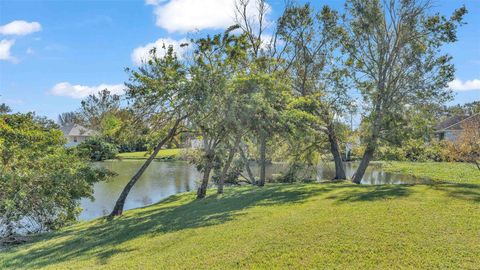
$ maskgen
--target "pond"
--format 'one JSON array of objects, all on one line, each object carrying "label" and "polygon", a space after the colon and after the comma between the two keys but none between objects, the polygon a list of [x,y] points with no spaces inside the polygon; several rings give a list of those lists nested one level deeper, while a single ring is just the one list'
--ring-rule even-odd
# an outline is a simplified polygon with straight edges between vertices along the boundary
[{"label": "pond", "polygon": [[[133,188],[129,194],[125,204],[125,210],[144,206],[152,204],[174,194],[194,190],[201,175],[194,166],[185,162],[177,161],[153,162]],[[126,184],[144,162],[143,160],[126,160],[122,161],[107,161],[100,163],[96,163],[97,166],[103,166],[119,174],[108,182],[103,182],[95,184],[94,189],[94,196],[95,200],[85,199],[81,199],[81,206],[83,210],[79,216],[80,220],[88,220],[109,214],[115,203],[120,193]],[[371,165],[367,170],[361,184],[407,184],[425,182],[426,180],[419,179],[406,175],[388,173],[383,171],[379,166]],[[334,178],[334,166],[330,163],[326,163],[318,166],[317,171],[317,181]],[[275,163],[268,166],[266,171],[267,179],[285,170],[285,165],[281,163]],[[346,175],[351,178],[358,164],[356,163],[345,163]],[[258,175],[258,167],[252,165],[252,170],[255,175]]]}]

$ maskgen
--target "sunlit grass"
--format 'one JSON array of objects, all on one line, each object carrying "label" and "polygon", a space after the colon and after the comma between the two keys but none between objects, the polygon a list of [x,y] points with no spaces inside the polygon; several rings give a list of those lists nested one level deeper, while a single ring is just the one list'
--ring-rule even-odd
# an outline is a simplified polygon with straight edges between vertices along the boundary
[{"label": "sunlit grass", "polygon": [[[185,149],[163,149],[161,150],[160,150],[156,157],[156,159],[167,160],[177,159],[181,157],[182,151]],[[146,159],[148,158],[150,154],[146,152],[129,152],[127,153],[122,153],[118,154],[118,157],[122,159]]]},{"label": "sunlit grass", "polygon": [[476,269],[480,263],[480,186],[471,185],[449,184],[407,186],[399,185],[375,186],[362,186],[345,183],[329,184],[283,184],[268,185],[264,188],[252,187],[228,188],[223,196],[216,196],[213,189],[205,200],[196,200],[193,193],[175,195],[162,202],[148,207],[127,211],[124,216],[111,222],[100,219],[69,227],[60,232],[40,236],[32,243],[0,252],[0,269],[240,269],[443,269]]},{"label": "sunlit grass", "polygon": [[480,170],[477,169],[475,165],[466,163],[431,162],[427,162],[423,163],[419,162],[382,162],[382,167],[385,171],[412,175],[421,178],[427,178],[439,182],[461,183],[472,184],[480,184]]}]

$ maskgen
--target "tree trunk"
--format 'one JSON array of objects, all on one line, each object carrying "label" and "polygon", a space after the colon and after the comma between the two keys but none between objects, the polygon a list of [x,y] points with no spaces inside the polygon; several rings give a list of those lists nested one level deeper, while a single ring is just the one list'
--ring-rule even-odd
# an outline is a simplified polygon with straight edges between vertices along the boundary
[{"label": "tree trunk", "polygon": [[333,179],[346,179],[346,176],[342,161],[341,154],[339,148],[337,139],[333,124],[331,123],[330,123],[327,128],[328,129],[327,133],[330,145],[330,149],[333,157],[334,158],[335,168],[335,178]]},{"label": "tree trunk", "polygon": [[366,170],[373,156],[375,149],[374,147],[370,147],[370,144],[365,151],[360,164],[355,173],[352,180],[353,183],[360,184]]},{"label": "tree trunk", "polygon": [[177,119],[173,127],[169,131],[167,135],[163,140],[158,143],[153,152],[137,172],[130,180],[124,188],[122,192],[117,200],[115,205],[112,211],[109,216],[110,219],[114,217],[114,216],[118,216],[122,215],[126,199],[130,191],[135,184],[140,178],[151,163],[154,159],[163,146],[175,135],[178,127],[180,123],[184,118],[184,117]]},{"label": "tree trunk", "polygon": [[212,162],[213,158],[211,156],[207,156],[207,158],[204,170],[202,181],[197,191],[197,199],[200,199],[205,198],[208,185],[208,182],[210,177],[210,173],[212,169]]},{"label": "tree trunk", "polygon": [[264,134],[263,133],[260,137],[260,178],[258,184],[258,186],[263,186],[265,185],[266,171],[266,135]]},{"label": "tree trunk", "polygon": [[256,185],[256,180],[254,175],[253,174],[249,165],[249,161],[246,156],[241,146],[240,149],[239,147],[241,157],[243,162],[244,162],[246,171],[247,171],[248,177],[249,177],[252,184],[252,185]]},{"label": "tree trunk", "polygon": [[219,194],[223,194],[224,185],[226,176],[230,167],[240,142],[240,137],[237,137],[234,143],[233,147],[230,148],[229,155],[225,164],[221,172],[219,181],[218,186],[217,193]]}]

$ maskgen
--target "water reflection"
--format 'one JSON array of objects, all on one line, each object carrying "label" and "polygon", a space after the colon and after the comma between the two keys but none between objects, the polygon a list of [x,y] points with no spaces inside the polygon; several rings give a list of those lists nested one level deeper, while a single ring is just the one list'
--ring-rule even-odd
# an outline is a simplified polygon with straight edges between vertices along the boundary
[{"label": "water reflection", "polygon": [[[181,162],[152,162],[152,163],[130,192],[125,204],[125,209],[130,209],[152,204],[174,194],[192,190],[195,186],[196,180],[200,178],[199,172],[192,166],[187,163]],[[95,184],[94,189],[94,202],[87,199],[81,200],[81,206],[83,210],[79,218],[82,220],[87,220],[108,214],[125,185],[136,172],[144,161],[109,161],[95,164],[98,166],[103,166],[119,174],[110,181]]]},{"label": "water reflection", "polygon": [[[140,207],[154,203],[174,194],[189,191],[195,188],[197,181],[201,178],[201,174],[197,171],[195,167],[185,162],[153,162],[149,167],[141,178],[132,189],[125,203],[125,210]],[[96,164],[96,166],[103,166],[119,174],[111,181],[95,184],[94,189],[94,194],[95,202],[88,199],[81,200],[81,207],[84,209],[80,215],[80,220],[87,220],[102,216],[107,215],[113,207],[115,202],[125,185],[136,172],[144,161],[125,160],[123,161],[108,161]],[[367,170],[361,184],[371,184],[375,185],[384,184],[408,184],[422,182],[426,180],[417,179],[413,177],[405,175],[388,173],[383,171],[379,166],[371,165]],[[335,174],[333,163],[323,163],[317,167],[317,173],[316,178],[318,181],[332,179]],[[274,163],[267,167],[266,172],[267,179],[271,179],[285,171],[287,169],[285,164],[279,163]],[[346,176],[351,179],[356,169],[358,163],[345,163]],[[252,170],[255,175],[259,175],[259,168],[256,166],[252,166]]]}]

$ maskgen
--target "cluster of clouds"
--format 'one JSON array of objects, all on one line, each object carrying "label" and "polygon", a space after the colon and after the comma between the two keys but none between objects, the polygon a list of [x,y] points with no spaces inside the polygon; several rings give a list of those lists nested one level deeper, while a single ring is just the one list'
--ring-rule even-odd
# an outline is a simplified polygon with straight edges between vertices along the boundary
[{"label": "cluster of clouds", "polygon": [[184,38],[177,40],[169,38],[161,38],[153,42],[149,43],[138,47],[134,49],[131,55],[131,59],[133,63],[139,66],[144,62],[148,60],[150,56],[150,52],[153,48],[157,48],[157,53],[159,54],[163,53],[164,50],[170,46],[172,46],[174,51],[180,59],[187,52],[187,47],[181,45],[189,42]]},{"label": "cluster of clouds", "polygon": [[[208,29],[225,29],[235,23],[235,0],[145,0],[145,4],[153,6],[153,13],[156,19],[155,25],[165,30],[169,35],[184,36],[190,32],[200,31]],[[90,86],[78,84],[73,84],[69,82],[62,82],[54,85],[48,92],[53,95],[79,99],[87,97],[88,95],[95,94],[104,89],[108,89],[115,94],[122,94],[124,91],[124,84],[102,84]],[[149,59],[151,49],[156,48],[159,55],[169,46],[173,46],[177,56],[181,58],[187,52],[188,48],[180,45],[189,42],[185,37],[174,39],[176,38],[167,37],[136,47],[131,54],[131,59],[134,64],[138,66]],[[0,26],[0,36],[25,36],[42,30],[42,26],[37,22],[29,22],[21,20],[17,20],[4,25]],[[461,91],[480,90],[480,80],[478,79],[464,81],[457,79],[449,83],[449,88],[455,91]],[[17,63],[17,59],[11,55],[11,49],[15,42],[15,38],[5,38],[0,41],[0,60],[5,60]],[[255,0],[251,0],[247,8],[247,12],[255,17],[256,13]],[[26,53],[31,54],[31,48]],[[272,9],[268,5],[267,9]]]},{"label": "cluster of clouds", "polygon": [[116,94],[120,95],[124,93],[125,86],[122,84],[102,84],[94,86],[88,86],[76,84],[72,84],[68,82],[62,82],[55,85],[51,88],[49,92],[54,95],[59,96],[64,96],[73,98],[77,99],[81,99],[93,94],[95,94],[107,88],[112,94]]},{"label": "cluster of clouds", "polygon": [[[145,4],[153,6],[153,10],[156,20],[156,26],[164,29],[170,34],[183,34],[210,29],[225,29],[234,24],[235,24],[235,0],[146,0]],[[161,38],[153,42],[135,48],[131,55],[132,63],[139,65],[149,58],[149,52],[154,46],[160,51],[163,45],[168,46],[172,46],[179,57],[181,57],[187,51],[186,47],[181,47],[178,45],[189,42],[184,38],[179,39],[165,38]],[[247,13],[255,17],[258,13],[255,0],[250,0],[247,6]],[[271,6],[267,6],[267,10],[271,10]]]},{"label": "cluster of clouds", "polygon": [[36,22],[29,22],[21,20],[16,20],[6,24],[0,26],[0,36],[8,36],[8,38],[2,38],[0,41],[0,60],[9,61],[14,63],[18,63],[18,59],[11,54],[11,50],[16,40],[10,36],[23,36],[38,32],[42,30],[40,23]]},{"label": "cluster of clouds", "polygon": [[[184,33],[190,31],[206,29],[223,29],[233,24],[235,16],[234,11],[234,0],[204,0],[200,1],[196,0],[172,0],[168,1],[162,0],[146,0],[146,4],[153,5],[156,18],[156,25],[170,32],[180,32]],[[251,2],[250,8],[254,11],[254,1]]]},{"label": "cluster of clouds", "polygon": [[463,81],[459,79],[456,79],[451,82],[448,85],[450,89],[457,92],[466,91],[476,90],[480,90],[480,79],[475,79],[471,80]]}]

